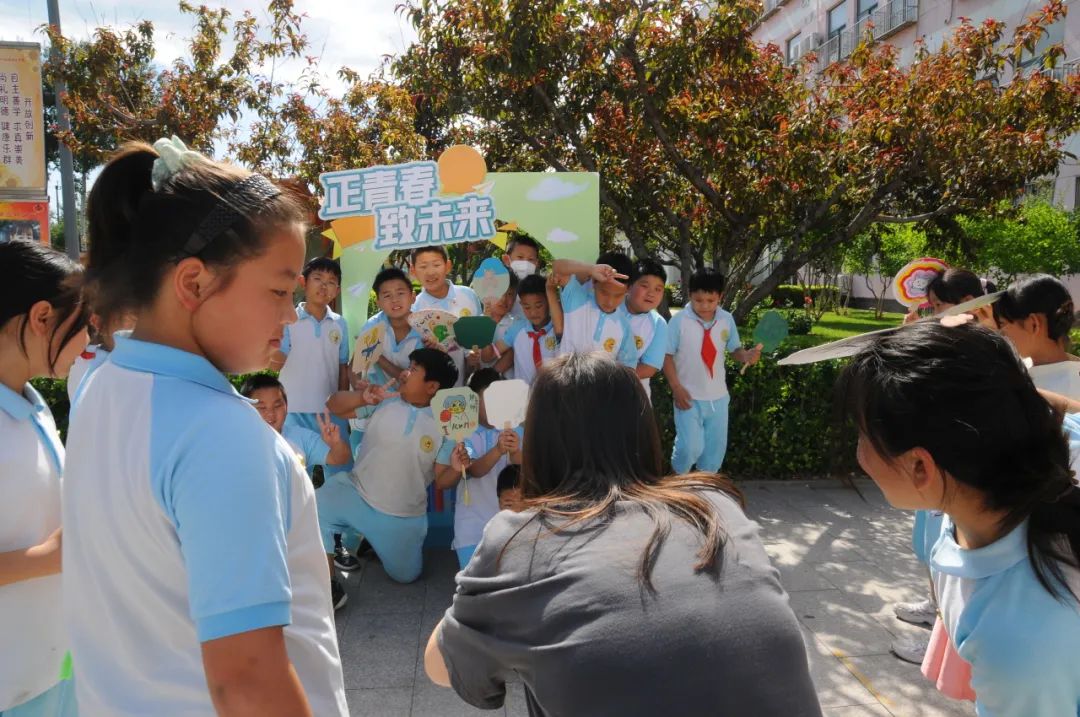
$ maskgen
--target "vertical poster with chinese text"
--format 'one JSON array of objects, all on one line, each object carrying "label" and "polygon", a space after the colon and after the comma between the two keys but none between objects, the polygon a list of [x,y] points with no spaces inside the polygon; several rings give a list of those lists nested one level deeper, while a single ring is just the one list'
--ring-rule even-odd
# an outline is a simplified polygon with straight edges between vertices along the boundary
[{"label": "vertical poster with chinese text", "polygon": [[0,42],[0,195],[45,195],[46,189],[45,150],[42,96],[41,49],[37,43],[12,43]]}]

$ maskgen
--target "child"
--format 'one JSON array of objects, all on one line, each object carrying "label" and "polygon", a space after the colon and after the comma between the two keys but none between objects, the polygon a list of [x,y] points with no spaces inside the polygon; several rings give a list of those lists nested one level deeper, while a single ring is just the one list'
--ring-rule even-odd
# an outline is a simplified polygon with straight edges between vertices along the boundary
[{"label": "child", "polygon": [[0,244],[0,286],[4,286],[0,308],[0,460],[0,592],[0,713],[15,715],[74,715],[74,695],[70,680],[60,681],[62,662],[68,647],[68,638],[61,618],[61,479],[64,467],[64,450],[48,405],[28,381],[35,376],[63,378],[88,340],[81,288],[81,266],[39,243],[16,239]]},{"label": "child", "polygon": [[547,278],[535,274],[522,279],[517,293],[525,317],[513,323],[502,340],[497,340],[485,353],[500,358],[496,364],[496,370],[512,364],[514,377],[531,384],[541,366],[558,355],[559,344],[550,315],[547,296]]},{"label": "child", "polygon": [[[480,351],[474,351],[470,350],[466,357],[467,368],[470,373],[483,368],[494,368],[499,359],[492,347],[499,341],[505,341],[506,333],[516,320],[512,313],[512,309],[517,305],[517,289],[520,284],[516,274],[510,273],[507,291],[497,300],[484,302],[484,314],[497,323],[491,346],[485,347]],[[512,362],[507,361],[504,365],[509,364],[505,371],[499,371],[505,378],[513,378]]]},{"label": "child", "polygon": [[77,390],[82,381],[106,360],[114,345],[114,335],[117,331],[128,330],[134,328],[134,316],[130,314],[121,314],[115,319],[106,322],[100,314],[95,313],[90,316],[89,322],[96,340],[93,344],[88,346],[75,360],[68,375],[67,388],[69,403],[74,404]]},{"label": "child", "polygon": [[1030,374],[1037,387],[1075,399],[1080,399],[1080,360],[1067,352],[1070,331],[1074,323],[1074,305],[1068,289],[1056,278],[1046,275],[1039,275],[1014,283],[992,307],[1001,332],[1011,341],[1022,357],[1032,359]]},{"label": "child", "polygon": [[[462,569],[467,565],[480,540],[487,522],[500,510],[497,485],[499,472],[509,464],[521,462],[519,426],[509,429],[490,426],[482,396],[487,388],[499,379],[499,374],[492,369],[481,369],[470,378],[469,386],[481,399],[479,413],[480,427],[464,443],[470,462],[466,470],[470,480],[461,481],[461,473],[443,468],[436,482],[437,489],[448,489],[457,486],[457,500],[455,504],[453,545]],[[466,491],[470,499],[465,501]]]},{"label": "child", "polygon": [[[418,248],[412,251],[411,264],[412,275],[421,283],[422,291],[413,303],[412,310],[438,309],[452,314],[458,317],[479,316],[484,312],[479,298],[471,288],[453,284],[446,278],[453,267],[445,248],[440,245],[431,245]],[[457,385],[463,385],[465,364],[464,351],[461,347],[457,347],[450,353],[458,373]]]},{"label": "child", "polygon": [[515,512],[523,511],[523,501],[520,484],[520,465],[510,464],[503,468],[498,477],[497,490],[500,510],[509,510]]},{"label": "child", "polygon": [[[346,466],[351,463],[352,454],[349,443],[343,438],[337,425],[324,416],[318,416],[320,434],[297,425],[287,423],[288,401],[286,392],[278,379],[268,374],[257,374],[248,378],[241,389],[241,395],[256,401],[256,409],[265,422],[285,438],[305,467],[310,465]],[[347,594],[340,582],[335,577],[331,582],[331,593],[334,610],[340,609],[347,603]],[[330,570],[332,575],[334,562],[344,548],[338,536],[335,536],[335,549]],[[349,564],[342,569],[355,569],[358,565]],[[346,552],[349,558],[356,560]]]},{"label": "child", "polygon": [[437,390],[454,386],[458,377],[451,357],[437,349],[421,348],[410,354],[410,368],[401,374],[399,394],[388,394],[379,386],[370,387],[363,392],[348,391],[335,394],[327,403],[329,410],[342,417],[350,417],[359,407],[378,405],[370,419],[351,474],[340,473],[330,476],[318,493],[324,543],[331,550],[333,532],[355,531],[363,534],[370,543],[390,578],[403,584],[415,581],[422,572],[422,548],[427,532],[427,488],[436,478],[436,461],[460,475],[466,456],[449,441],[443,441],[438,422],[432,414],[430,403]]},{"label": "child", "polygon": [[[304,267],[300,282],[306,299],[297,306],[297,321],[286,328],[276,360],[283,363],[280,373],[280,381],[292,399],[288,421],[315,432],[319,432],[318,417],[323,412],[326,399],[336,391],[349,388],[349,338],[346,320],[329,307],[339,294],[341,278],[340,264],[332,259],[319,257],[309,261]],[[348,424],[340,422],[339,427],[343,434],[348,435]],[[315,466],[308,466],[309,474]]]},{"label": "child", "polygon": [[656,310],[664,296],[666,273],[660,262],[646,258],[635,263],[630,278],[631,284],[625,303],[633,332],[638,362],[635,370],[641,380],[647,396],[651,396],[651,378],[663,368],[667,342],[667,323]]},{"label": "child", "polygon": [[1080,607],[1077,602],[1077,558],[1080,553],[1080,490],[1073,482],[1061,416],[1038,394],[1022,364],[1004,338],[973,322],[950,328],[935,322],[921,322],[877,339],[854,357],[839,381],[837,393],[859,430],[857,460],[895,508],[928,511],[925,529],[914,549],[929,564],[944,629],[960,656],[969,663],[977,715],[1074,715],[1080,707],[1080,664],[1074,658],[1080,635]]},{"label": "child", "polygon": [[334,624],[326,558],[321,545],[314,490],[288,441],[268,428],[250,403],[235,391],[225,376],[263,369],[281,343],[285,326],[297,320],[291,296],[304,259],[304,208],[264,177],[201,156],[176,139],[123,146],[97,177],[88,202],[89,273],[104,315],[127,308],[137,312],[136,326],[81,391],[68,434],[69,468],[64,491],[64,611],[78,677],[76,687],[80,712],[89,715],[162,715],[230,713],[348,715]]},{"label": "child", "polygon": [[[514,233],[506,246],[506,252],[502,258],[503,263],[510,270],[512,278],[519,281],[524,279],[528,276],[538,273],[541,264],[540,253],[540,246],[536,240],[526,234]],[[510,316],[515,320],[524,317],[519,303],[515,300],[510,311]]]},{"label": "child", "polygon": [[743,348],[733,316],[719,307],[724,287],[724,278],[716,269],[704,268],[694,273],[689,280],[690,305],[673,317],[668,327],[668,340],[664,368],[674,398],[676,435],[671,461],[673,469],[677,474],[686,474],[695,464],[700,472],[718,472],[723,462],[728,441],[728,408],[730,399],[726,383],[724,354],[729,351],[735,360],[747,364],[756,363],[760,357],[760,346],[748,350]]},{"label": "child", "polygon": [[597,264],[591,265],[567,259],[556,260],[553,269],[561,289],[561,304],[563,328],[559,351],[560,355],[601,351],[632,368],[637,367],[637,354],[627,312],[621,310],[628,286],[620,282],[627,280],[632,269],[629,258],[618,252],[609,252],[599,256]]},{"label": "child", "polygon": [[[950,268],[936,274],[927,285],[927,301],[930,306],[932,315],[938,315],[951,307],[997,290],[992,284],[981,279],[971,271],[959,268]],[[904,323],[908,324],[919,319],[920,315],[918,311],[912,311],[905,316]],[[981,320],[991,318],[988,309],[975,311]]]}]

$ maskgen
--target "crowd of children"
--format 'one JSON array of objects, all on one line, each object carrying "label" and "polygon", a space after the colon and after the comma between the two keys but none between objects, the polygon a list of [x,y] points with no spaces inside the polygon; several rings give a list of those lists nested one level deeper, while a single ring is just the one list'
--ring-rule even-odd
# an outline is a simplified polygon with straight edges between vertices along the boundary
[{"label": "crowd of children", "polygon": [[[728,396],[725,360],[755,364],[762,347],[744,347],[732,315],[723,309],[724,277],[708,267],[687,278],[688,303],[667,322],[659,313],[666,277],[661,264],[608,251],[593,264],[556,259],[546,275],[539,245],[522,235],[509,242],[503,260],[513,277],[508,294],[484,306],[472,289],[451,282],[452,264],[444,248],[432,245],[413,250],[407,270],[387,266],[372,282],[379,311],[364,327],[384,326],[385,351],[368,377],[351,373],[348,325],[332,308],[342,282],[338,263],[321,257],[304,264],[303,209],[269,181],[162,140],[157,146],[129,145],[106,166],[94,187],[88,209],[90,251],[87,271],[49,249],[17,240],[0,245],[0,283],[9,289],[0,308],[0,481],[6,493],[0,530],[0,625],[4,625],[0,714],[61,714],[73,704],[71,681],[60,679],[66,651],[73,653],[78,700],[84,713],[121,715],[229,713],[347,715],[332,609],[346,601],[334,571],[358,565],[346,548],[363,538],[393,580],[410,583],[422,574],[429,488],[457,490],[453,546],[463,569],[481,542],[485,526],[500,510],[522,510],[533,497],[522,485],[523,427],[490,425],[482,396],[509,375],[531,384],[547,364],[568,353],[603,353],[638,377],[647,396],[652,378],[661,370],[673,392],[676,435],[670,462],[677,474],[720,471],[727,447]],[[971,622],[979,610],[1002,621],[1017,618],[1014,597],[1037,605],[1061,633],[1038,632],[1060,650],[1042,662],[1066,663],[1065,643],[1080,633],[1076,607],[1076,494],[1061,443],[1061,420],[1034,388],[1080,400],[1080,365],[1064,350],[1075,310],[1068,292],[1056,278],[1039,276],[1016,283],[979,318],[995,331],[918,320],[858,359],[844,379],[861,437],[859,461],[898,507],[918,509],[917,552],[932,573],[932,612],[940,612],[949,646],[970,664],[972,693],[1010,715],[1075,713],[1080,677],[1058,670],[1059,684],[1044,698],[1015,687],[1012,671],[1046,687],[1001,650],[1015,635]],[[490,347],[427,345],[409,323],[410,313],[433,307],[461,317],[488,314],[499,327]],[[431,405],[437,391],[466,384],[480,397],[480,428],[461,444],[443,438]],[[48,407],[28,383],[33,376],[65,376],[80,359],[82,375],[73,378],[67,461]],[[983,293],[956,271],[931,286],[936,311]],[[970,582],[1001,574],[1015,592],[994,591],[994,607],[975,603]],[[224,375],[255,372],[278,367],[281,375],[255,374],[238,395]],[[911,457],[918,486],[902,485],[897,459]],[[967,443],[959,424],[1003,442],[995,453],[985,439]],[[928,413],[919,396],[932,396],[939,420],[912,420]],[[963,371],[985,373],[987,385],[964,385]],[[997,402],[1013,401],[1021,419],[1008,418]],[[977,515],[979,500],[998,517],[996,524]],[[86,352],[88,325],[98,333],[98,347]],[[297,275],[305,296],[294,308]],[[968,559],[983,547],[995,556]]]}]

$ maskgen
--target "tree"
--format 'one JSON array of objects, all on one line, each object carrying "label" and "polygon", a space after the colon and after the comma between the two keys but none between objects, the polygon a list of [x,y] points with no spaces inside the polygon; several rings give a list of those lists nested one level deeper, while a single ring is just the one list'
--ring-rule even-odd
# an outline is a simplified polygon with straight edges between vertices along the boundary
[{"label": "tree", "polygon": [[858,235],[844,247],[843,270],[848,273],[861,275],[866,286],[875,298],[875,317],[881,319],[884,313],[884,301],[893,278],[907,263],[926,254],[928,246],[926,234],[914,225],[890,225],[878,224]]},{"label": "tree", "polygon": [[[1065,14],[1061,0],[1055,0],[1005,41],[1002,22],[962,23],[937,53],[920,48],[910,66],[897,67],[897,50],[887,45],[860,45],[847,61],[812,76],[813,53],[799,67],[788,67],[778,47],[755,45],[750,33],[761,7],[755,0],[608,0],[556,0],[540,4],[521,0],[412,0],[404,8],[419,38],[389,69],[416,98],[419,130],[436,148],[465,134],[481,142],[493,163],[511,168],[539,162],[552,169],[598,171],[602,177],[601,200],[608,235],[620,229],[638,255],[654,255],[688,272],[709,262],[728,271],[733,290],[725,299],[739,318],[803,266],[842,247],[877,222],[902,223],[947,217],[992,206],[1017,194],[1026,181],[1054,171],[1062,155],[1062,139],[1080,126],[1080,78],[1059,82],[1046,74],[1015,72],[1023,52],[1033,50],[1048,25]],[[754,287],[747,281],[763,262],[768,267]],[[1051,65],[1062,55],[1058,46],[1045,56]]]},{"label": "tree", "polygon": [[958,217],[958,222],[972,245],[977,248],[978,261],[974,263],[975,270],[982,272],[1003,288],[1025,274],[1047,273],[1058,276],[1080,273],[1080,216],[1075,212],[1068,212],[1041,198],[1023,202],[1013,216],[1004,212],[995,215]]}]

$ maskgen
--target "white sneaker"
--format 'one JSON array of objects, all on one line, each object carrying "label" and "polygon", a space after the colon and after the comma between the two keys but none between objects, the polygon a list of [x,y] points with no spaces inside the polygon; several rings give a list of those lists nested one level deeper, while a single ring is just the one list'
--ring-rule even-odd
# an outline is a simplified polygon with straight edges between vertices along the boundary
[{"label": "white sneaker", "polygon": [[920,665],[928,649],[929,643],[929,637],[925,638],[903,638],[895,640],[891,645],[891,652],[900,659],[913,664]]},{"label": "white sneaker", "polygon": [[934,605],[928,598],[919,602],[903,603],[897,603],[893,605],[893,610],[897,618],[910,624],[933,626],[937,615],[937,612]]}]

